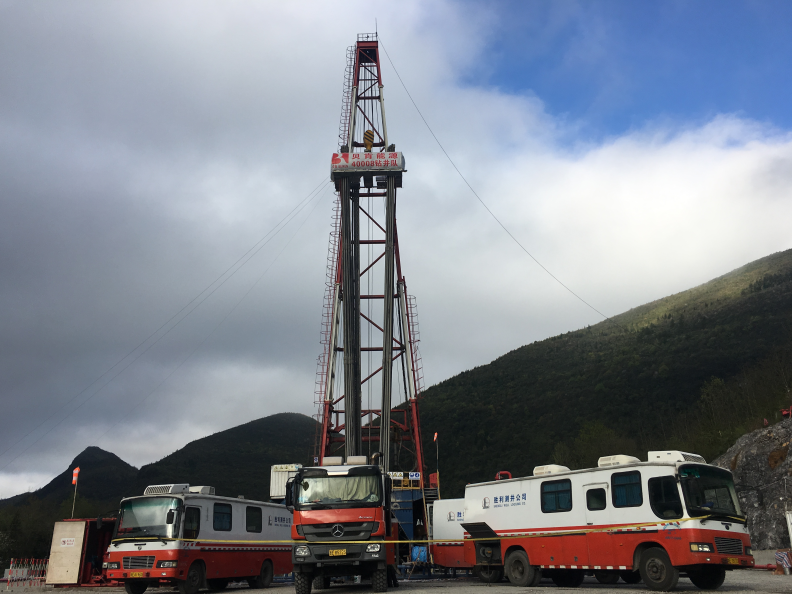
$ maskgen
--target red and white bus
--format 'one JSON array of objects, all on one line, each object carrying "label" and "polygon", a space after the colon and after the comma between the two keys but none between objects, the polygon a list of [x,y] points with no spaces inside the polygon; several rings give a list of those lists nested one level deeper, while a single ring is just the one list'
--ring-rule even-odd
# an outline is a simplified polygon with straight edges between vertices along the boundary
[{"label": "red and white bus", "polygon": [[292,515],[285,506],[271,503],[217,496],[213,487],[171,484],[146,487],[143,496],[123,498],[113,539],[105,555],[103,567],[108,579],[123,581],[127,594],[143,594],[148,587],[168,584],[177,586],[180,594],[195,594],[202,586],[221,591],[232,581],[247,581],[252,588],[267,588],[275,575],[292,573],[290,537]]},{"label": "red and white bus", "polygon": [[467,485],[465,495],[466,560],[477,567],[483,579],[498,580],[504,573],[514,585],[535,586],[543,574],[560,586],[573,587],[580,585],[586,572],[591,570],[600,582],[609,583],[642,581],[652,590],[666,591],[674,588],[682,572],[701,589],[716,589],[723,583],[726,570],[751,567],[755,565],[745,519],[738,501],[730,471],[706,464],[700,456],[677,451],[649,452],[647,463],[630,456],[609,456],[599,459],[598,468],[572,471],[563,466],[551,465],[534,468],[534,476]]}]

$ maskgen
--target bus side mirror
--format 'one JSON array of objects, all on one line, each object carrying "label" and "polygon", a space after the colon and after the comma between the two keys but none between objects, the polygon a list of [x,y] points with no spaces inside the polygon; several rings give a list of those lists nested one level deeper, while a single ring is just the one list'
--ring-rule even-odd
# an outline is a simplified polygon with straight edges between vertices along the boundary
[{"label": "bus side mirror", "polygon": [[293,492],[294,478],[287,479],[286,486],[284,505],[291,511],[293,511]]},{"label": "bus side mirror", "polygon": [[171,509],[167,512],[166,520],[166,524],[171,525],[174,523],[175,517],[175,510]]}]

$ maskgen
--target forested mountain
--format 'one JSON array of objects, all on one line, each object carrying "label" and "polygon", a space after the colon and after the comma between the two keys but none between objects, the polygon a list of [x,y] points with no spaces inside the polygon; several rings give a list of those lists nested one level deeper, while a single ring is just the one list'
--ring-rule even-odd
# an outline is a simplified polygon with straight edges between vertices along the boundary
[{"label": "forested mountain", "polygon": [[[643,305],[596,325],[523,346],[486,365],[469,370],[425,390],[420,405],[424,443],[431,445],[433,433],[439,432],[441,491],[444,496],[461,496],[465,483],[491,479],[498,470],[509,470],[518,475],[530,474],[535,465],[557,462],[576,467],[595,465],[598,456],[619,453],[645,456],[647,449],[673,446],[694,449],[710,459],[724,452],[740,434],[758,427],[766,417],[779,420],[778,407],[792,404],[785,378],[791,372],[789,350],[792,340],[792,249],[758,260],[695,288]],[[426,455],[433,468],[435,455]]]}]

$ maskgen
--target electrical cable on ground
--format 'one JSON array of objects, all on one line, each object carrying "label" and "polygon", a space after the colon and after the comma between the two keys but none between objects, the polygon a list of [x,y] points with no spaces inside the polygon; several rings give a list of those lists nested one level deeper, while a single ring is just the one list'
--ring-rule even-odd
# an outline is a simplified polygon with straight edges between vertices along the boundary
[{"label": "electrical cable on ground", "polygon": [[433,131],[423,115],[399,74],[380,38],[379,42],[395,73],[401,84],[422,120],[439,147],[458,174],[473,194],[492,217],[509,236],[522,250],[553,279],[575,297],[606,320],[619,324],[614,320],[601,312],[566,285],[531,254],[509,230],[492,211],[474,189],[456,165]]},{"label": "electrical cable on ground", "polygon": [[[15,457],[0,468],[1,471],[6,468],[103,390],[107,386],[175,328],[232,277],[282,230],[317,196],[320,189],[330,183],[323,180],[269,231],[212,282],[158,328],[66,403],[25,435],[3,451],[0,456],[5,454],[61,412],[83,394],[155,336],[195,302],[195,306],[140,352],[126,365],[104,383],[99,388],[64,417],[25,448]],[[201,298],[210,288],[210,292]]]}]

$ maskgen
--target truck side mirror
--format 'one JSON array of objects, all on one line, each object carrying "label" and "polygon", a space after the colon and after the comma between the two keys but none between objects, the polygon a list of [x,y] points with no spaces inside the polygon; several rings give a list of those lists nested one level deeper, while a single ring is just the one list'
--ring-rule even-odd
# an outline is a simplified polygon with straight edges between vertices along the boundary
[{"label": "truck side mirror", "polygon": [[171,525],[174,523],[175,517],[175,511],[174,509],[170,509],[167,513],[166,520],[166,524]]},{"label": "truck side mirror", "polygon": [[293,511],[293,492],[294,478],[289,478],[286,483],[285,498],[284,503],[287,508],[291,511]]}]

